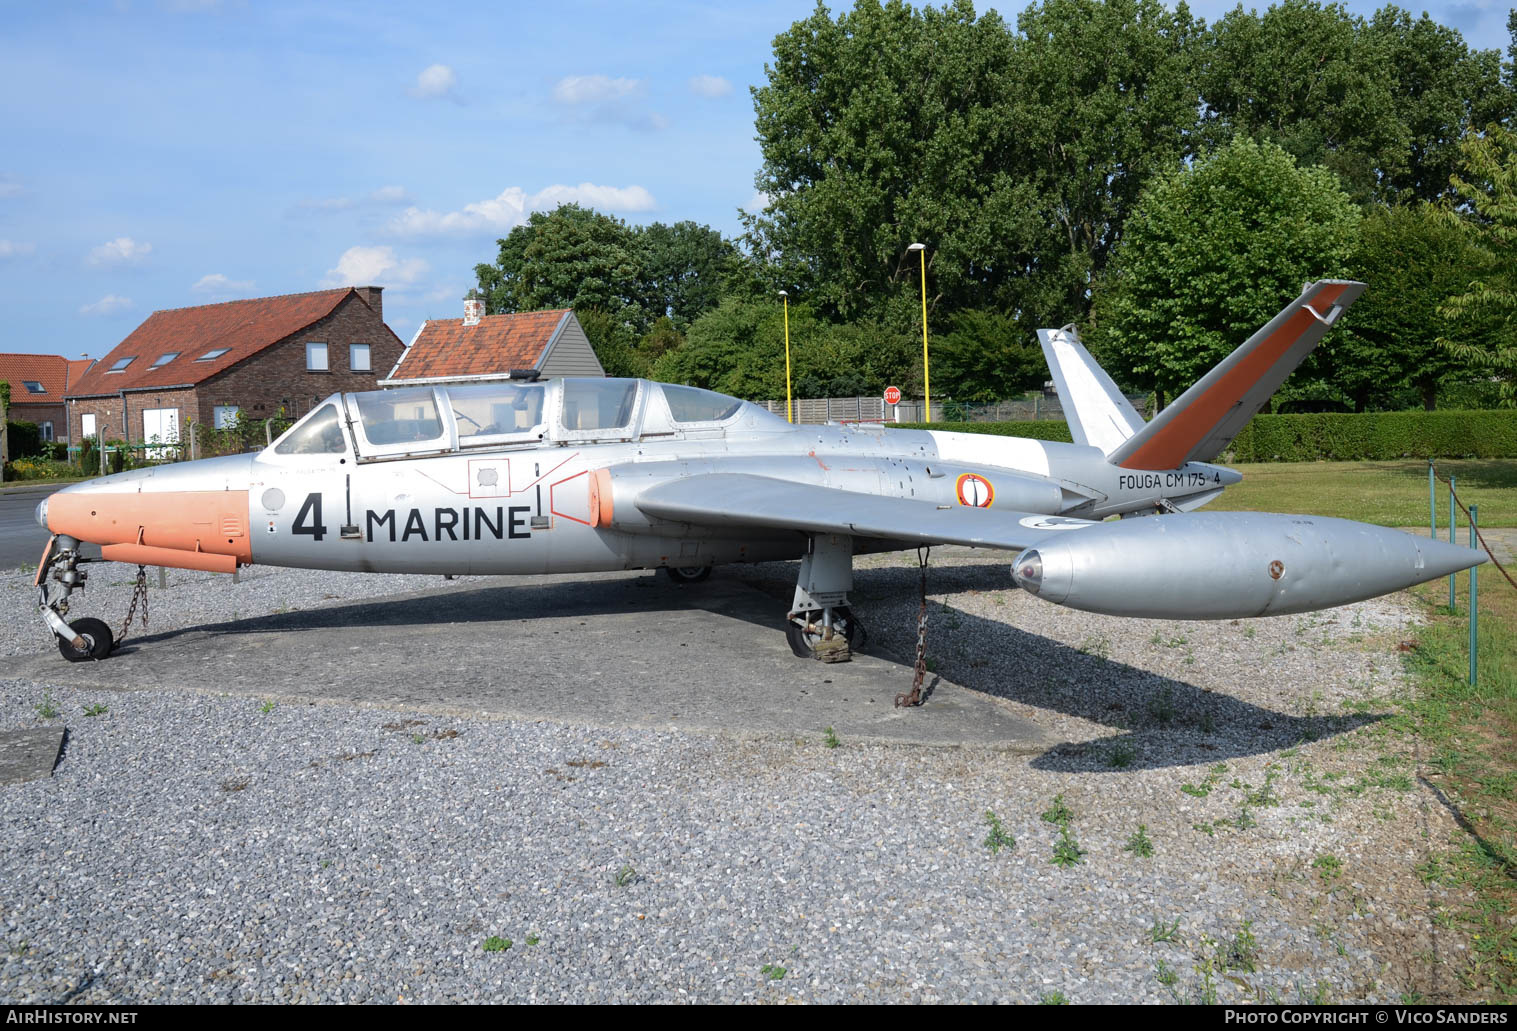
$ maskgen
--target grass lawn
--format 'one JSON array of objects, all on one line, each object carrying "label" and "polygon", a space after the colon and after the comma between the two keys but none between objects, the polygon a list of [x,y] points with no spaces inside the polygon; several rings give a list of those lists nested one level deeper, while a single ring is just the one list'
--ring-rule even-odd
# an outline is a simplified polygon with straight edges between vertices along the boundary
[{"label": "grass lawn", "polygon": [[[1333,462],[1242,464],[1233,467],[1245,475],[1242,483],[1229,488],[1203,511],[1244,510],[1270,511],[1338,517],[1389,526],[1426,526],[1428,522],[1427,463],[1419,459],[1389,462]],[[1513,527],[1517,525],[1517,460],[1450,460],[1437,464],[1438,475],[1456,477],[1459,496],[1465,504],[1478,504],[1480,526]],[[1440,482],[1437,489],[1440,535],[1446,535],[1448,499],[1447,486]]]},{"label": "grass lawn", "polygon": [[[1434,916],[1464,930],[1470,947],[1464,955],[1449,955],[1462,995],[1499,1003],[1517,1001],[1517,746],[1517,594],[1491,564],[1480,569],[1479,677],[1475,688],[1468,683],[1468,574],[1458,576],[1457,607],[1449,609],[1446,579],[1423,585],[1409,592],[1425,618],[1405,659],[1416,691],[1397,724],[1423,741],[1420,774],[1456,812],[1465,828],[1450,842],[1429,842],[1433,858],[1419,870],[1425,880],[1473,890],[1474,901],[1460,910]],[[1428,520],[1427,465],[1422,460],[1390,462],[1240,464],[1245,479],[1204,510],[1262,510],[1340,517],[1389,526],[1426,527]],[[1517,527],[1517,459],[1439,462],[1440,476],[1454,475],[1464,504],[1477,504],[1482,527]],[[1437,486],[1439,537],[1447,535],[1447,485]],[[1457,542],[1464,544],[1467,532],[1462,519]]]}]

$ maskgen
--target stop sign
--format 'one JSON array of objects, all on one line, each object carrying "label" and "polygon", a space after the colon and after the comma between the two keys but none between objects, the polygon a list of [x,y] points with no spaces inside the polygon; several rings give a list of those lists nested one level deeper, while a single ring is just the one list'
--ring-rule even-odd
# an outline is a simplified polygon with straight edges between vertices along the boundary
[{"label": "stop sign", "polygon": [[891,405],[895,405],[899,403],[902,395],[900,389],[895,386],[888,386],[884,393],[884,398],[885,402]]}]

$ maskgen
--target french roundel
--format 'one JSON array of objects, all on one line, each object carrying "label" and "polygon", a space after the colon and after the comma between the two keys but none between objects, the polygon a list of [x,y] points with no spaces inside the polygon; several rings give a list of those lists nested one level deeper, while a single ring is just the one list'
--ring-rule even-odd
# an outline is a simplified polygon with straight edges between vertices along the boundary
[{"label": "french roundel", "polygon": [[965,474],[958,477],[956,488],[959,503],[966,506],[988,508],[993,504],[995,492],[993,486],[986,478],[977,474]]}]

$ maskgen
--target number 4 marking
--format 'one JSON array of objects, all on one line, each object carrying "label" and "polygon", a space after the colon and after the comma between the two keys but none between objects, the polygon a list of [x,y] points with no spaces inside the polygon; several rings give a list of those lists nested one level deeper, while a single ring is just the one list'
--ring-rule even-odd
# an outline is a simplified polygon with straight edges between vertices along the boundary
[{"label": "number 4 marking", "polygon": [[[322,518],[322,497],[320,493],[312,493],[307,495],[292,527],[292,534],[309,535],[319,543],[326,534]],[[311,522],[306,522],[309,515]]]}]

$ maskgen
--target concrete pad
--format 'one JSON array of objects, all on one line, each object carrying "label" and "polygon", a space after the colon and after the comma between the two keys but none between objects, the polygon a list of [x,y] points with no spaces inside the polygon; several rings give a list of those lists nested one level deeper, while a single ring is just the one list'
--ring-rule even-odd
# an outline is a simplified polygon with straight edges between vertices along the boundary
[{"label": "concrete pad", "polygon": [[0,786],[50,777],[59,757],[65,734],[64,727],[43,727],[0,732]]},{"label": "concrete pad", "polygon": [[106,662],[67,664],[53,654],[15,658],[9,675],[69,686],[114,689],[184,689],[288,700],[320,700],[466,714],[485,713],[580,724],[817,737],[830,725],[841,738],[935,745],[969,745],[1038,754],[1059,743],[997,699],[939,680],[925,706],[896,710],[894,696],[911,688],[912,667],[889,656],[863,654],[848,663],[826,664],[792,656],[782,632],[784,604],[743,583],[718,577],[700,585],[676,586],[661,577],[642,572],[574,577],[516,578],[483,588],[470,584],[378,600],[197,627],[130,639]]}]

